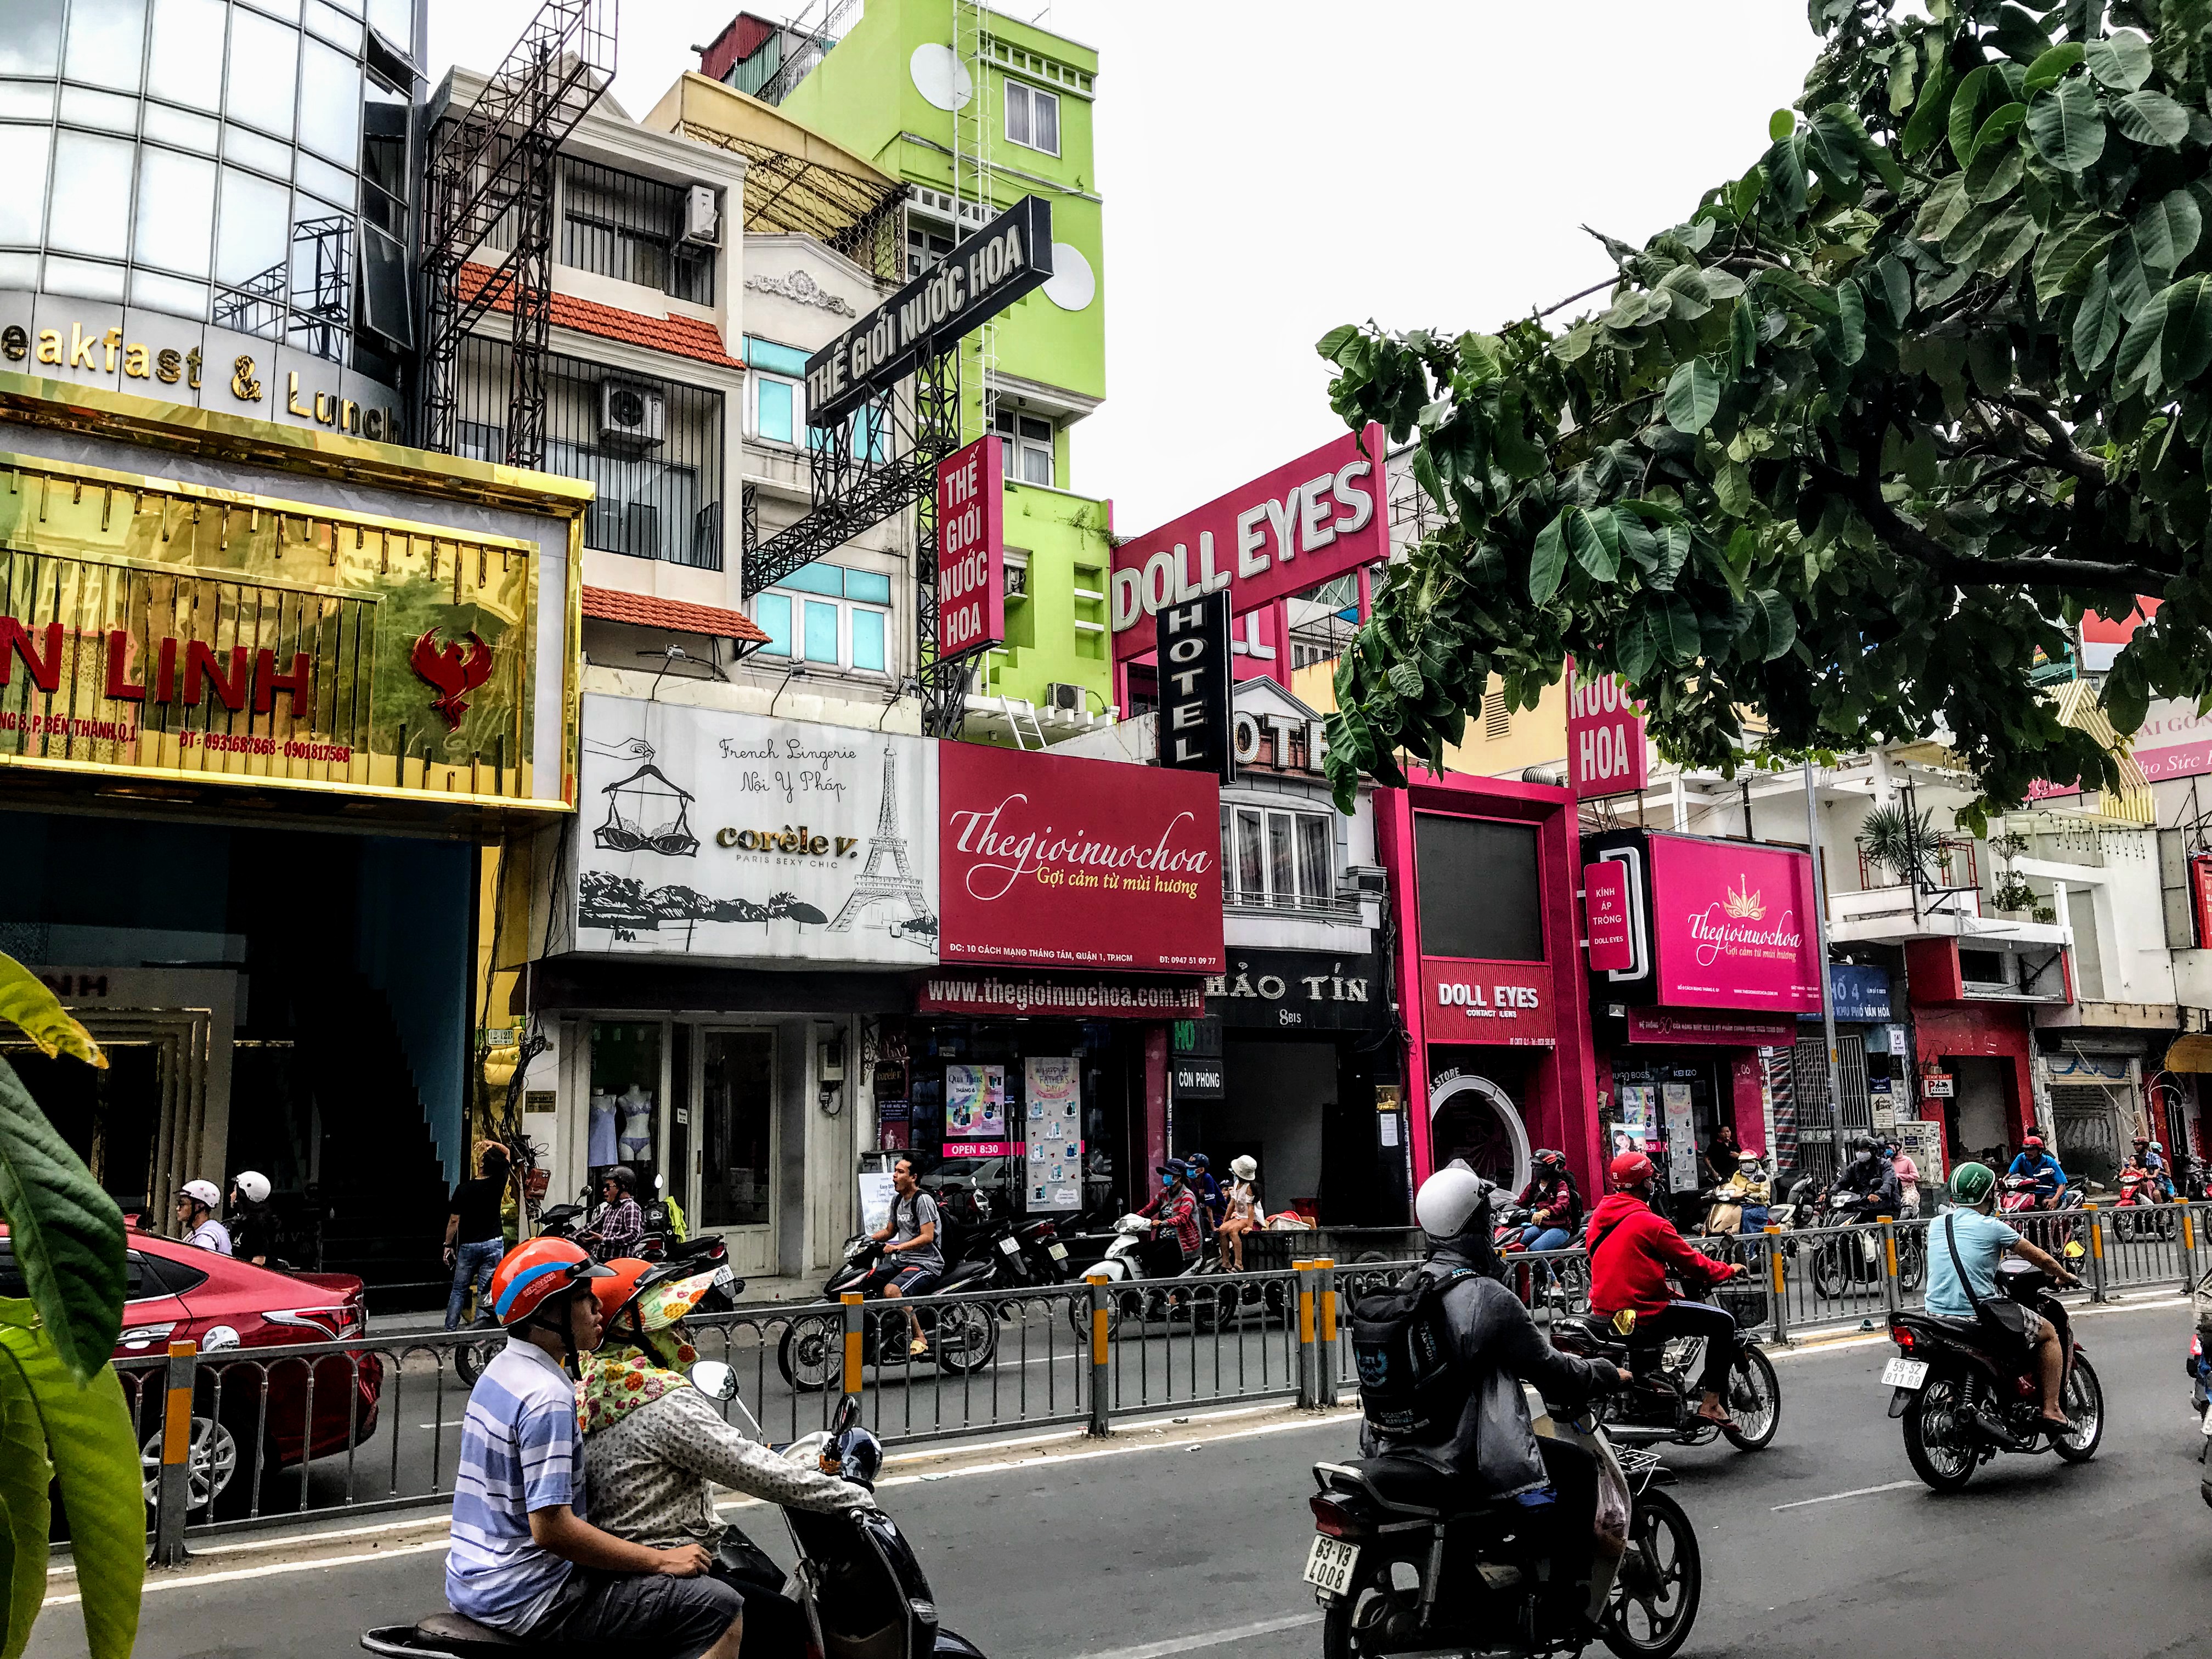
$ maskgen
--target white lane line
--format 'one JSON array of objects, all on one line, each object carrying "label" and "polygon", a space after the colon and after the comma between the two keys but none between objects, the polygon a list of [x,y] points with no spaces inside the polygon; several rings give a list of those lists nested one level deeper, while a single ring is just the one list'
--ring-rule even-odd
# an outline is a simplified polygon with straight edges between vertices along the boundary
[{"label": "white lane line", "polygon": [[1316,1612],[1262,1620],[1226,1629],[1164,1639],[1157,1642],[1080,1656],[1080,1659],[1163,1659],[1171,1656],[1221,1645],[1320,1623],[1323,1615]]},{"label": "white lane line", "polygon": [[1776,1512],[1859,1497],[1918,1487],[1922,1483],[1915,1479],[1859,1488],[1772,1506],[1771,1512]]},{"label": "white lane line", "polygon": [[[421,1543],[394,1546],[387,1549],[307,1560],[270,1563],[261,1565],[202,1575],[187,1575],[172,1577],[150,1573],[143,1584],[143,1593],[149,1595],[166,1590],[214,1585],[227,1583],[393,1559],[398,1556],[448,1549],[448,1539],[441,1538]],[[81,1593],[46,1596],[44,1604],[49,1607],[80,1601]]]}]

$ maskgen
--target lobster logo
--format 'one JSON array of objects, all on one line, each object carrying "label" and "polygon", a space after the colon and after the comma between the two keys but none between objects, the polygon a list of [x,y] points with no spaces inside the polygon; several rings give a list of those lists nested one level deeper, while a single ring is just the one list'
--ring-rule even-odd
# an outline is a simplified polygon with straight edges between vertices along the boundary
[{"label": "lobster logo", "polygon": [[472,630],[466,635],[467,646],[457,641],[440,646],[435,629],[424,632],[413,644],[410,662],[414,672],[441,693],[431,701],[431,708],[444,717],[450,729],[458,729],[468,708],[466,696],[489,680],[494,658],[493,648]]}]

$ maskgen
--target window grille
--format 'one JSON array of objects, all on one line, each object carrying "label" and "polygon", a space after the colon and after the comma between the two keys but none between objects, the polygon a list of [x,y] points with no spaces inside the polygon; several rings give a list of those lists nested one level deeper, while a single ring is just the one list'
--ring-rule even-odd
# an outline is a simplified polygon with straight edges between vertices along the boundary
[{"label": "window grille", "polygon": [[564,158],[562,166],[562,263],[570,267],[655,289],[676,299],[702,306],[714,303],[714,249],[680,242],[685,191],[678,187],[605,167]]}]

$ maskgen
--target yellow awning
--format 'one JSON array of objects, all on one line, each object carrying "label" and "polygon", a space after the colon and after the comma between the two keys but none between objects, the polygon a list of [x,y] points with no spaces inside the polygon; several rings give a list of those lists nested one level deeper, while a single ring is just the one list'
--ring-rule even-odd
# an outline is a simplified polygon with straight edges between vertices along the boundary
[{"label": "yellow awning", "polygon": [[2164,1069],[2176,1072],[2212,1073],[2212,1034],[2190,1034],[2180,1036],[2169,1047],[2163,1062]]}]

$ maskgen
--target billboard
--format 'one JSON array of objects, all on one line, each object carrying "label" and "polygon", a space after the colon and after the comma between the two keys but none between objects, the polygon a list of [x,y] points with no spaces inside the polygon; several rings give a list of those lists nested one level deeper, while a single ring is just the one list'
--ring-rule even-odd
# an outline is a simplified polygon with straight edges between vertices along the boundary
[{"label": "billboard", "polygon": [[1644,714],[1619,675],[1588,675],[1571,665],[1568,729],[1570,781],[1577,799],[1593,799],[1641,791],[1648,783],[1648,754]]},{"label": "billboard", "polygon": [[1000,437],[988,434],[940,461],[937,474],[939,653],[943,659],[1004,641],[1005,635],[1003,506],[1003,450]]},{"label": "billboard", "polygon": [[1649,846],[1656,951],[1656,1000],[1665,1006],[1819,1012],[1821,992],[1810,858],[1804,853],[1745,842],[1653,834]]}]

